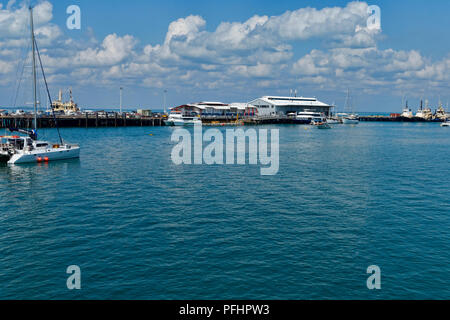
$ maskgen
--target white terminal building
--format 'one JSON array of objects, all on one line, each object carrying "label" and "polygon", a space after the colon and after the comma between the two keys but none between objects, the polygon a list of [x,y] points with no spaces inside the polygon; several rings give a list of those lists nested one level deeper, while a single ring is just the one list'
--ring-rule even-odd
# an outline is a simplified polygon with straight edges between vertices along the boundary
[{"label": "white terminal building", "polygon": [[331,110],[334,106],[329,105],[314,98],[298,97],[267,96],[265,96],[249,102],[249,104],[255,106],[257,108],[259,116],[265,116],[286,115],[290,113],[296,113],[308,111],[313,112],[322,113],[328,116],[331,114]]},{"label": "white terminal building", "polygon": [[330,115],[332,106],[319,101],[315,98],[295,97],[265,96],[246,103],[234,103],[228,104],[220,102],[202,102],[182,105],[171,109],[174,112],[180,112],[184,114],[197,114],[203,116],[236,116],[237,114],[241,115],[256,116],[282,116],[291,113],[296,113],[308,111],[313,112],[322,113],[328,116]]}]

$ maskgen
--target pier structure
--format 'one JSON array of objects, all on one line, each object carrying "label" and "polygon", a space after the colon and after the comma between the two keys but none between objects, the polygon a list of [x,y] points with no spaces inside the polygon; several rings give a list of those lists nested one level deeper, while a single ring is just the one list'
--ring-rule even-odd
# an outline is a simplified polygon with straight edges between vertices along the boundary
[{"label": "pier structure", "polygon": [[[47,115],[42,115],[37,117],[37,128],[55,128],[57,123],[58,127],[63,128],[77,127],[82,128],[110,127],[165,126],[164,117],[158,114],[147,116],[136,114],[131,115],[116,113],[98,113],[92,114],[82,114],[70,116],[66,115],[58,115],[55,117]],[[277,124],[305,124],[305,120],[298,120],[294,117],[283,115],[268,115],[262,116],[258,115],[238,114],[233,115],[222,115],[218,116],[202,115],[201,117],[203,125],[254,125]],[[0,115],[0,128],[28,128],[30,129],[34,127],[34,114],[26,114],[24,115]],[[365,122],[445,122],[441,119],[424,120],[426,119],[408,119],[398,116],[384,116],[371,115],[367,116],[360,116],[360,121]]]},{"label": "pier structure", "polygon": [[[113,113],[115,114],[103,113],[97,113],[93,114],[83,114],[70,116],[64,115],[57,115],[56,117],[45,115],[37,116],[37,128],[55,128],[57,122],[57,126],[61,128],[74,127],[86,128],[103,127],[154,126],[164,126],[164,122],[162,118],[156,115],[154,116],[129,116],[125,114]],[[26,114],[24,115],[8,115],[0,116],[0,128],[33,128],[34,115],[30,114]]]}]

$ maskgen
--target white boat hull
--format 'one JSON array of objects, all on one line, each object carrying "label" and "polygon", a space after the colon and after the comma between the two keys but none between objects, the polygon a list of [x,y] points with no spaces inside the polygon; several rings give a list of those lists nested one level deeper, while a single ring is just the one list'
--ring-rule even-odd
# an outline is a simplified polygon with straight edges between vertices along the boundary
[{"label": "white boat hull", "polygon": [[76,146],[70,147],[63,147],[51,149],[44,150],[40,150],[26,151],[22,153],[17,153],[11,156],[10,161],[9,159],[8,164],[22,164],[26,163],[47,162],[52,161],[72,159],[79,158],[80,152],[80,147]]},{"label": "white boat hull", "polygon": [[168,126],[187,126],[202,125],[202,121],[198,120],[194,121],[187,120],[176,121],[178,120],[175,120],[171,121],[167,121],[164,123]]},{"label": "white boat hull", "polygon": [[343,124],[359,124],[359,120],[355,119],[350,119],[344,118],[343,120]]},{"label": "white boat hull", "polygon": [[450,127],[450,122],[444,122],[446,123],[442,123],[441,126],[442,127]]}]

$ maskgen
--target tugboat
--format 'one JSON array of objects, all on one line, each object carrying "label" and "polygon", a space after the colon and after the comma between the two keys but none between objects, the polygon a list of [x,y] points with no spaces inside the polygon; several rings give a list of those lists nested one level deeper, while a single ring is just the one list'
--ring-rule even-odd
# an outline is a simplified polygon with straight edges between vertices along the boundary
[{"label": "tugboat", "polygon": [[401,120],[406,121],[412,121],[414,117],[412,110],[408,107],[408,101],[406,101],[406,105],[404,109],[403,110],[402,114],[400,116]]},{"label": "tugboat", "polygon": [[447,115],[446,111],[443,107],[441,102],[439,99],[439,107],[436,111],[435,115],[435,119],[439,121],[446,121],[447,117]]},{"label": "tugboat", "polygon": [[423,102],[421,99],[421,103],[420,108],[416,114],[414,118],[416,121],[420,121],[422,122],[431,120],[433,116],[431,109],[428,106],[428,100],[426,100],[426,106],[427,107],[423,108]]},{"label": "tugboat", "polygon": [[62,94],[62,90],[59,90],[58,100],[54,101],[51,106],[52,106],[52,108],[51,112],[53,112],[57,114],[72,115],[79,113],[80,111],[77,104],[73,101],[72,90],[72,89],[69,90],[70,100],[67,102],[63,102]]},{"label": "tugboat", "polygon": [[[9,131],[21,133],[28,136],[18,136],[4,137],[0,153],[2,161],[6,159],[8,164],[18,164],[27,163],[46,162],[56,160],[79,158],[80,150],[79,145],[65,144],[57,127],[60,143],[51,143],[44,141],[39,141],[37,131],[37,107],[38,103],[37,96],[37,59],[38,59],[42,73],[49,101],[51,102],[51,98],[47,84],[46,78],[35,36],[33,18],[33,10],[30,6],[30,19],[31,31],[32,51],[33,73],[34,118],[34,130],[27,130],[15,128],[10,128]],[[57,123],[56,118],[53,111],[55,123]]]}]

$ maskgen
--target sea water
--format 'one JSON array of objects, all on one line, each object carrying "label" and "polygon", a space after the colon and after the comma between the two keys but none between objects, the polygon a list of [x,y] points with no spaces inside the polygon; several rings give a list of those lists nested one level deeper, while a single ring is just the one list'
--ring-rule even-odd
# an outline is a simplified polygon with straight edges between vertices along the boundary
[{"label": "sea water", "polygon": [[[66,141],[80,143],[82,147],[80,160],[0,167],[0,299],[409,299],[450,299],[450,164],[450,130],[433,123],[362,123],[356,126],[337,125],[331,130],[320,130],[302,125],[261,126],[267,129],[279,129],[279,172],[273,176],[261,176],[259,167],[250,165],[175,165],[171,160],[173,128],[161,127],[63,129],[62,134]],[[68,290],[66,268],[75,264],[81,268],[81,290]],[[381,290],[367,289],[367,267],[377,265],[381,271]],[[43,137],[57,141],[55,130],[44,130]]]}]

